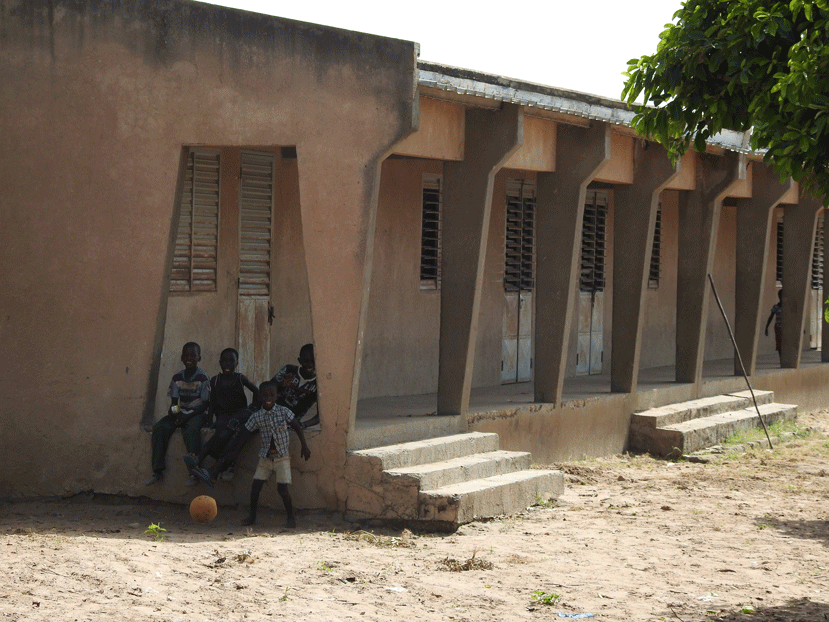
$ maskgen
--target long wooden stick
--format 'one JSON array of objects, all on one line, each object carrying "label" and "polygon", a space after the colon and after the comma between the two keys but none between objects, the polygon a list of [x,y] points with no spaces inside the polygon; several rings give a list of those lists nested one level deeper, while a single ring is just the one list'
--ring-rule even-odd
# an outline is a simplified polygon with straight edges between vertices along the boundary
[{"label": "long wooden stick", "polygon": [[742,358],[729,322],[717,292],[713,279],[709,272],[708,277],[714,296],[721,313],[724,320],[738,360],[741,371],[748,387],[759,419],[768,441],[770,450],[774,448],[764,421],[762,417],[752,388],[743,364]]}]

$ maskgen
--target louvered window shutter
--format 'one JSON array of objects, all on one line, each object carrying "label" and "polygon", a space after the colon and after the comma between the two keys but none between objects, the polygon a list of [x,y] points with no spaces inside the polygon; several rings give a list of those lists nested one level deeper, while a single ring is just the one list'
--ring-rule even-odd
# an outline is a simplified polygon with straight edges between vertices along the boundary
[{"label": "louvered window shutter", "polygon": [[241,155],[240,207],[241,211],[239,292],[240,296],[270,297],[271,280],[271,254],[272,216],[274,189],[274,158],[272,154],[243,151]]},{"label": "louvered window shutter", "polygon": [[783,225],[782,217],[778,218],[776,230],[777,231],[776,242],[776,279],[778,287],[782,285],[783,277],[783,249],[784,225]]},{"label": "louvered window shutter", "polygon": [[532,291],[534,287],[534,267],[535,251],[534,220],[536,201],[534,184],[518,181],[508,181],[506,191],[506,221],[505,246],[504,289],[509,292]]},{"label": "louvered window shutter", "polygon": [[654,229],[650,265],[648,287],[654,289],[658,289],[661,273],[661,239],[662,217],[662,210],[660,205],[657,210]]},{"label": "louvered window shutter", "polygon": [[180,200],[180,213],[175,245],[170,283],[170,292],[207,292],[216,291],[219,201],[220,155],[218,151],[206,150],[190,150]]},{"label": "louvered window shutter", "polygon": [[583,220],[580,279],[580,290],[586,292],[603,291],[605,284],[605,261],[607,198],[605,192],[587,191]]},{"label": "louvered window shutter", "polygon": [[420,289],[440,289],[441,252],[442,177],[431,175],[424,175],[422,190],[422,223],[420,273]]},{"label": "louvered window shutter", "polygon": [[811,285],[812,289],[819,290],[823,288],[823,274],[824,252],[823,236],[824,220],[824,215],[822,214],[818,217],[818,222],[813,250],[811,277]]}]

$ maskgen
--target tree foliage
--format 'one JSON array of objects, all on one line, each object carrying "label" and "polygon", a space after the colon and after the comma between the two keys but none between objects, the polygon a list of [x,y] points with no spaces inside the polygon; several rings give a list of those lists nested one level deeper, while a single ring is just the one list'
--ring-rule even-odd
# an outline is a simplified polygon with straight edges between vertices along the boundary
[{"label": "tree foliage", "polygon": [[828,203],[829,195],[829,0],[687,0],[662,32],[656,53],[629,61],[622,98],[632,105],[641,95],[645,105],[635,107],[634,128],[664,145],[675,161],[692,145],[701,152],[707,139],[724,129],[751,131],[751,149],[767,150],[763,158],[784,179],[790,176]]}]

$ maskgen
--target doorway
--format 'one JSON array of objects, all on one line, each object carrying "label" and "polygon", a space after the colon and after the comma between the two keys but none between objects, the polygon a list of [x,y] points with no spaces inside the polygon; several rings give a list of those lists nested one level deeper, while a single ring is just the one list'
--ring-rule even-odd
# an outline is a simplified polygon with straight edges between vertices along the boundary
[{"label": "doorway", "polygon": [[606,191],[588,190],[584,207],[579,288],[578,340],[577,344],[576,375],[601,374],[603,361],[603,331],[605,275],[607,201]]},{"label": "doorway", "polygon": [[533,298],[535,265],[535,223],[536,191],[535,184],[521,180],[508,180],[506,186],[506,219],[504,289],[505,303],[504,308],[501,377],[502,383],[526,382],[532,380],[533,354],[533,332],[534,310]]}]

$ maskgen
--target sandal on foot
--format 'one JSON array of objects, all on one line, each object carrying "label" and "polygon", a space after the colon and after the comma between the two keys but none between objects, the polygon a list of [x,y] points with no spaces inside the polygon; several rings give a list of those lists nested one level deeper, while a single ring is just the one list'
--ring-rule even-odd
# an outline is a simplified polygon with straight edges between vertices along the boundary
[{"label": "sandal on foot", "polygon": [[195,455],[189,454],[183,455],[183,460],[188,470],[191,471],[199,467],[198,461]]}]

